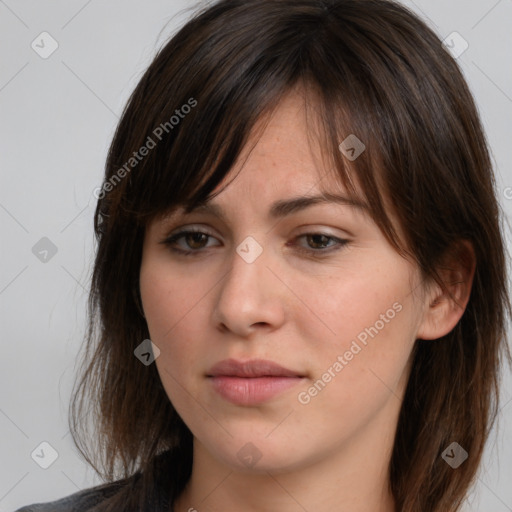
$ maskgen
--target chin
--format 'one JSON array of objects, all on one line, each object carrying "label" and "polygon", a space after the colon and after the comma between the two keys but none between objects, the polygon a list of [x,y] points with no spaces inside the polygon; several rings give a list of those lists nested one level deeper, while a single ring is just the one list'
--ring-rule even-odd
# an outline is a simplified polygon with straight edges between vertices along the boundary
[{"label": "chin", "polygon": [[[272,429],[266,428],[264,434],[256,435],[254,431],[247,435],[239,434],[232,437],[226,436],[220,444],[218,439],[209,439],[205,442],[201,442],[203,448],[209,452],[210,456],[218,460],[235,472],[242,473],[262,474],[271,473],[276,474],[294,471],[313,462],[317,454],[305,452],[299,452],[295,443],[291,444],[289,440],[276,435],[274,439],[269,439],[268,434]],[[305,449],[304,444],[300,448]],[[314,447],[310,448],[314,451]]]}]

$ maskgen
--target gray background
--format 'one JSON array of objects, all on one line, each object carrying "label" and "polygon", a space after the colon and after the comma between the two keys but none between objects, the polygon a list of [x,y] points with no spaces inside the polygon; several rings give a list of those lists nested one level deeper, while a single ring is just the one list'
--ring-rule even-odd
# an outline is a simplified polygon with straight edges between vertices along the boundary
[{"label": "gray background", "polygon": [[[2,234],[0,277],[1,352],[0,361],[0,512],[10,511],[24,504],[55,499],[100,482],[77,455],[67,428],[67,408],[78,353],[85,325],[86,299],[94,249],[92,222],[95,201],[93,190],[101,184],[106,153],[117,122],[127,98],[161,43],[193,14],[182,10],[199,4],[182,0],[122,1],[76,0],[48,1],[0,0],[0,136],[1,166],[0,219]],[[508,217],[512,208],[512,168],[510,150],[512,103],[512,81],[510,54],[512,47],[512,0],[404,1],[424,18],[442,39],[456,30],[470,46],[458,59],[479,105],[495,161],[501,203]],[[498,428],[487,446],[485,462],[464,511],[512,512],[512,407],[511,374],[506,371]],[[41,469],[30,455],[44,440],[57,450],[58,457],[48,469]],[[33,40],[40,52],[50,49],[50,40],[37,37],[45,30],[58,42],[58,49],[45,60],[30,47]],[[58,252],[36,255],[31,248],[44,236],[51,240]]]}]

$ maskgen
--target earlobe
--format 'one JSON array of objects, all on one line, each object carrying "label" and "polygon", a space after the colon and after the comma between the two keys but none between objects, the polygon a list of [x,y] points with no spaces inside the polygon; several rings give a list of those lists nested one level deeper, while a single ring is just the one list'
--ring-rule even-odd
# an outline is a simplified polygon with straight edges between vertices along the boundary
[{"label": "earlobe", "polygon": [[452,331],[464,313],[470,298],[476,264],[476,258],[472,244],[466,240],[460,240],[445,257],[442,264],[437,269],[438,275],[444,286],[435,283],[425,296],[425,308],[423,318],[416,337],[419,339],[430,340],[438,339]]}]

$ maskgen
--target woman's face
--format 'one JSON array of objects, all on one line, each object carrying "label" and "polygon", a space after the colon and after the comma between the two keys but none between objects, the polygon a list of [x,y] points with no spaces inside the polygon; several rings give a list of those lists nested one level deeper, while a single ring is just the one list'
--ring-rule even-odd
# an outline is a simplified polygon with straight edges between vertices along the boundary
[{"label": "woman's face", "polygon": [[[302,97],[290,94],[283,100],[252,152],[244,152],[232,172],[239,176],[209,204],[216,209],[199,210],[185,216],[179,211],[166,219],[153,222],[146,231],[140,277],[141,295],[151,340],[161,351],[155,362],[168,397],[195,437],[196,448],[215,462],[240,470],[288,471],[337,456],[363,446],[382,450],[383,443],[391,445],[409,369],[409,357],[424,320],[425,304],[419,270],[395,252],[362,206],[330,201],[307,202],[303,199],[325,191],[343,196],[343,190],[318,163],[320,153],[309,145]],[[244,367],[242,363],[267,360],[287,370],[272,368],[265,364]],[[178,237],[166,244],[161,242],[183,230],[203,233]],[[213,368],[227,359],[235,364]]]}]

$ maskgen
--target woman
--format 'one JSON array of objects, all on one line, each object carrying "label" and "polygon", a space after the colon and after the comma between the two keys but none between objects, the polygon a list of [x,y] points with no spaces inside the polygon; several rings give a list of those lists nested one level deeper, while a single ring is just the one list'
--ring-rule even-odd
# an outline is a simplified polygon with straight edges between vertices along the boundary
[{"label": "woman", "polygon": [[[459,510],[475,477],[496,412],[501,356],[511,360],[504,334],[509,306],[506,284],[504,247],[489,155],[475,105],[458,66],[427,26],[402,6],[385,0],[220,0],[187,23],[158,54],[131,96],[111,145],[95,217],[98,247],[91,292],[85,367],[71,407],[72,433],[83,455],[109,483],[51,503],[21,509],[70,511],[319,510],[442,512]],[[91,411],[96,422],[95,433],[87,432],[84,419]]]}]

